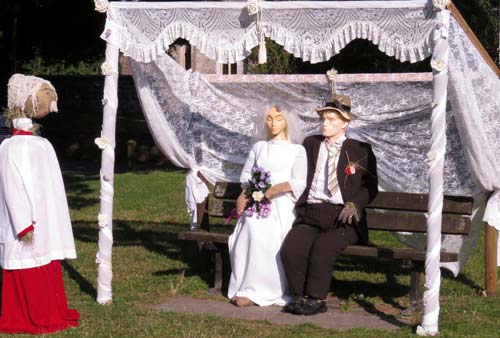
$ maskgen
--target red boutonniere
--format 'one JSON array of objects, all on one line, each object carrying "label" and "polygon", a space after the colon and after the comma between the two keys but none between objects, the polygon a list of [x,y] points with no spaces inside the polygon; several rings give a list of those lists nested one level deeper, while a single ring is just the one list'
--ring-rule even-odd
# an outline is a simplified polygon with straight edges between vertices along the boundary
[{"label": "red boutonniere", "polygon": [[354,165],[348,165],[347,167],[346,165],[345,171],[346,175],[352,175],[356,173],[356,169]]},{"label": "red boutonniere", "polygon": [[369,174],[371,175],[371,173],[362,165],[359,163],[363,163],[367,157],[367,155],[357,161],[351,161],[347,152],[346,153],[347,161],[347,165],[344,171],[346,175],[344,179],[344,186],[347,186],[348,178],[349,177],[356,174],[358,171],[364,171]]},{"label": "red boutonniere", "polygon": [[354,175],[358,169],[361,170],[365,170],[365,168],[358,163],[362,160],[360,160],[355,162],[350,160],[349,157],[348,153],[346,151],[347,161],[348,163],[344,171],[347,176]]}]

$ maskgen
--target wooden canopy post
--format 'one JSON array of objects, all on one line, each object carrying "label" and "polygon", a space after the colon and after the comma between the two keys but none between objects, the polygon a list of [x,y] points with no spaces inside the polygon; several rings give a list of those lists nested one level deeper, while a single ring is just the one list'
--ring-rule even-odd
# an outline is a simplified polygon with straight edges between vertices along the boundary
[{"label": "wooden canopy post", "polygon": [[485,279],[486,295],[489,297],[495,297],[497,293],[497,254],[498,236],[498,232],[496,228],[486,223],[485,224]]}]

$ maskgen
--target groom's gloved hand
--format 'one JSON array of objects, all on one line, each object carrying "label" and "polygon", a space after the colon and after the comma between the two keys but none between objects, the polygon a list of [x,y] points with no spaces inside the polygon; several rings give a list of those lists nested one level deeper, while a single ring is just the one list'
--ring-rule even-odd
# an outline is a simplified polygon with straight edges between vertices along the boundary
[{"label": "groom's gloved hand", "polygon": [[353,202],[347,202],[345,206],[340,213],[339,218],[340,222],[345,224],[346,223],[350,225],[354,222],[354,223],[358,223],[360,220],[360,216],[358,208]]}]

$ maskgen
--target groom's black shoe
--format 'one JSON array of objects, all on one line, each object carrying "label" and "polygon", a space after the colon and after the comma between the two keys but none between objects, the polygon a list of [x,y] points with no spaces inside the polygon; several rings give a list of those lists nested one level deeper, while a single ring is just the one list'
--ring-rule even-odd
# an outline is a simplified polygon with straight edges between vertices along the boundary
[{"label": "groom's black shoe", "polygon": [[294,313],[296,314],[305,315],[315,315],[319,313],[323,313],[327,311],[327,308],[326,301],[310,297],[306,297],[302,304],[298,307]]},{"label": "groom's black shoe", "polygon": [[299,309],[303,303],[304,302],[304,298],[297,296],[293,297],[292,297],[291,301],[287,304],[284,306],[283,311],[286,312],[294,314],[296,314],[297,309]]}]

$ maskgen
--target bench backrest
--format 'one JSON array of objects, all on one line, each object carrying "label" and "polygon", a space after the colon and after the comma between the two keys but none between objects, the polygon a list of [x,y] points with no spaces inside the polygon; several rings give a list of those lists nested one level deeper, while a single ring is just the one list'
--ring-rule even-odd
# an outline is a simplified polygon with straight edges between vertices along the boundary
[{"label": "bench backrest", "polygon": [[[428,194],[422,194],[404,193],[394,192],[379,192],[375,200],[367,206],[367,220],[368,228],[375,230],[398,231],[426,233],[426,216],[428,200]],[[443,212],[442,219],[442,234],[455,234],[468,235],[470,228],[471,216],[473,204],[473,199],[470,197],[456,196],[444,196]],[[227,183],[219,182],[215,185],[213,194],[209,200],[208,212],[211,217],[227,217],[235,205],[235,200],[241,192],[241,188],[239,183]]]}]

